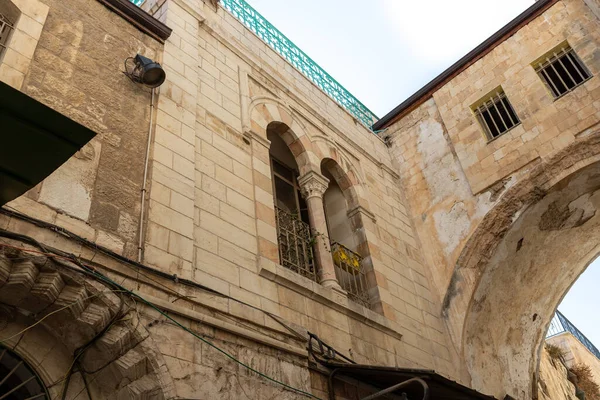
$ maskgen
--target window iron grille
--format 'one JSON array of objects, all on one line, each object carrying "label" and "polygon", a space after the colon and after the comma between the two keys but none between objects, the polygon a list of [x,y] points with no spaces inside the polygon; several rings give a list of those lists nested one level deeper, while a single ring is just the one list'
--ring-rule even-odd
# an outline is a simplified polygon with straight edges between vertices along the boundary
[{"label": "window iron grille", "polygon": [[508,99],[503,91],[499,91],[492,95],[480,105],[473,110],[481,125],[489,139],[491,140],[507,132],[521,123]]},{"label": "window iron grille", "polygon": [[335,267],[336,277],[341,287],[348,293],[348,297],[353,301],[368,308],[370,307],[370,300],[368,292],[368,286],[365,272],[362,263],[362,257],[339,243],[335,242],[330,244]]},{"label": "window iron grille", "polygon": [[12,22],[4,15],[0,13],[0,56],[6,48],[6,44],[9,36],[13,28]]},{"label": "window iron grille", "polygon": [[330,97],[350,113],[355,118],[369,129],[379,118],[365,106],[307,55],[244,0],[222,0],[223,7],[268,45]]},{"label": "window iron grille", "polygon": [[275,207],[279,254],[281,265],[299,274],[318,283],[315,259],[313,249],[314,241],[310,226],[301,220],[296,216],[283,210],[279,207]]},{"label": "window iron grille", "polygon": [[535,67],[536,71],[556,99],[557,99],[579,86],[591,77],[590,73],[570,46],[567,46],[559,51],[555,51],[550,54]]},{"label": "window iron grille", "polygon": [[557,310],[551,322],[546,335],[546,339],[567,332],[571,333],[577,340],[581,343],[594,355],[600,360],[600,352],[583,333],[578,330],[563,314],[558,311]]},{"label": "window iron grille", "polygon": [[8,349],[0,346],[0,399],[8,400],[12,399],[37,400],[43,400],[50,399],[45,387],[38,376],[19,356]]}]

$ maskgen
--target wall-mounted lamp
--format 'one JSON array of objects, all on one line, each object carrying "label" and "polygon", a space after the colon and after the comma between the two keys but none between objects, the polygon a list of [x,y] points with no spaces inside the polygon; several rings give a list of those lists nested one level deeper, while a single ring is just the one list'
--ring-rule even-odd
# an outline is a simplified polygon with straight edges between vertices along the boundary
[{"label": "wall-mounted lamp", "polygon": [[[138,54],[134,57],[130,57],[125,60],[125,73],[132,81],[143,84],[151,88],[155,88],[161,85],[166,80],[166,75],[164,70],[159,63],[141,55]],[[128,67],[128,60],[134,60],[135,65],[131,71]]]}]

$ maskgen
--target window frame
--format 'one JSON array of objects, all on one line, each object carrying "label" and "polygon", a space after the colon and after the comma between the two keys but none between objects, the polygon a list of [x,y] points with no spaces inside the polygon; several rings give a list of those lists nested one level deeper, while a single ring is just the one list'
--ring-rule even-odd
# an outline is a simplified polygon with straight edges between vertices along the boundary
[{"label": "window frame", "polygon": [[[502,87],[499,86],[488,93],[470,107],[475,118],[478,122],[488,143],[493,141],[504,135],[520,125],[521,125],[521,120],[516,111]],[[484,116],[485,111],[494,125],[498,134],[494,136],[490,127]],[[499,104],[501,104],[511,124],[510,128],[499,110]],[[491,110],[494,110],[499,117],[499,121],[494,120]],[[504,126],[505,130],[502,132],[497,124],[501,122]],[[514,115],[516,121],[512,119]]]},{"label": "window frame", "polygon": [[3,56],[8,48],[9,40],[15,28],[16,22],[11,20],[8,16],[0,12],[0,60],[2,60]]},{"label": "window frame", "polygon": [[[563,42],[530,64],[545,86],[548,91],[552,96],[555,102],[582,85],[594,76],[572,47],[567,42]],[[582,79],[582,81],[577,83],[563,62],[564,59],[568,59]],[[572,87],[569,87],[558,72],[555,66],[557,62],[560,64],[574,84]],[[551,66],[554,73],[560,81],[562,86],[567,90],[560,95],[557,85],[550,77],[546,71]],[[588,76],[584,78],[584,73]]]}]

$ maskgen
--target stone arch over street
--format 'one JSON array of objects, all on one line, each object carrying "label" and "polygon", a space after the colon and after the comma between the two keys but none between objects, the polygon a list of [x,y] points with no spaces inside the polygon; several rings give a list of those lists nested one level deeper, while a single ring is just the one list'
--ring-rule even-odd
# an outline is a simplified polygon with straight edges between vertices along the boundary
[{"label": "stone arch over street", "polygon": [[600,181],[599,144],[598,132],[571,145],[547,162],[536,166],[528,176],[507,191],[496,206],[487,214],[463,250],[445,300],[444,311],[461,349],[475,388],[502,397],[507,394],[519,399],[536,398],[539,355],[547,328],[557,306],[571,286],[597,256],[600,249]]}]

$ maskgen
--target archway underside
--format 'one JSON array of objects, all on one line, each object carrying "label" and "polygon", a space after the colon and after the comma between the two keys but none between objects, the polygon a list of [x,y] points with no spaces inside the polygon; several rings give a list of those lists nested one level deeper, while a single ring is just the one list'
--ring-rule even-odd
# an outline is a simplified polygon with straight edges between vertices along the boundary
[{"label": "archway underside", "polygon": [[135,303],[129,301],[117,291],[111,289],[94,280],[69,270],[69,265],[55,261],[53,257],[41,256],[38,250],[19,241],[1,238],[0,243],[0,344],[23,359],[48,390],[51,399],[61,398],[64,391],[67,398],[87,399],[90,392],[90,397],[123,399],[166,398],[164,389],[168,384],[168,379],[160,368],[163,363],[141,319]]},{"label": "archway underside", "polygon": [[471,373],[473,387],[501,398],[508,394],[517,399],[531,399],[537,396],[537,371],[539,360],[539,353],[547,327],[556,308],[567,291],[599,252],[600,223],[600,164],[596,163],[584,168],[564,179],[549,190],[543,198],[525,210],[502,237],[484,269],[472,299],[464,326],[463,347],[466,362]]}]

